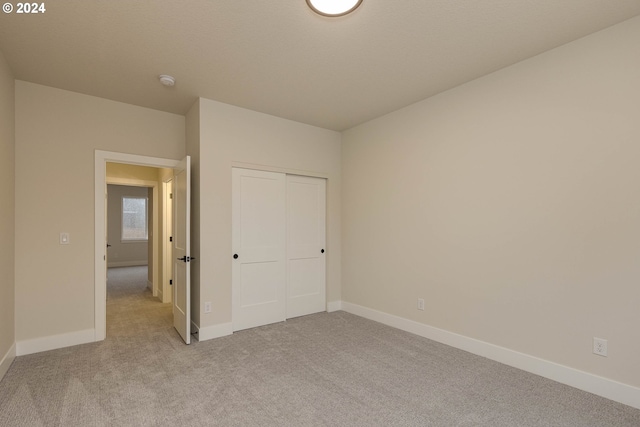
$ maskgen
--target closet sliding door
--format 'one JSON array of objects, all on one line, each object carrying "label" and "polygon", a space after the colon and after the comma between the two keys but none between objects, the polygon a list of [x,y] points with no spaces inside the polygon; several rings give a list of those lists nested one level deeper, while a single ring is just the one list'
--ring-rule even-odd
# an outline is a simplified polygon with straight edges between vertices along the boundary
[{"label": "closet sliding door", "polygon": [[326,180],[318,178],[291,175],[287,175],[286,179],[287,185],[287,297],[286,309],[287,318],[300,316],[325,311],[326,307],[325,253],[326,203]]},{"label": "closet sliding door", "polygon": [[286,187],[285,174],[234,168],[232,174],[232,322],[234,331],[286,320],[286,290],[284,284],[286,280]]},{"label": "closet sliding door", "polygon": [[279,173],[233,168],[232,185],[232,321],[234,331],[277,322],[294,317],[325,311],[326,307],[325,253],[326,203],[326,180],[322,179]]}]

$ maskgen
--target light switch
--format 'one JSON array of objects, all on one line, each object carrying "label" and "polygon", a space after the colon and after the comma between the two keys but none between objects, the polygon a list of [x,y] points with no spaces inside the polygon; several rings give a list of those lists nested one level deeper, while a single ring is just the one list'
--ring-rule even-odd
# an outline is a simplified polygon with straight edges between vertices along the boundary
[{"label": "light switch", "polygon": [[64,233],[60,233],[60,244],[63,245],[70,244],[70,238],[69,233],[63,232]]}]

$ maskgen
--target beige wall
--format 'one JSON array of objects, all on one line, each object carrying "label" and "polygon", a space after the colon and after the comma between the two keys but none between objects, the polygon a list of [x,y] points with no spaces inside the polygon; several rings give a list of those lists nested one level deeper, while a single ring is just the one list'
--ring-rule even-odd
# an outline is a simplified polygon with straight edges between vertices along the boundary
[{"label": "beige wall", "polygon": [[137,181],[158,181],[159,172],[162,168],[149,167],[136,165],[108,162],[106,166],[106,173],[107,179],[113,179]]},{"label": "beige wall", "polygon": [[[433,326],[635,386],[640,386],[638,327],[640,323],[640,93],[640,17],[510,67],[345,132],[343,136],[343,277],[342,300]],[[609,357],[592,355],[593,336],[608,339]],[[416,299],[426,299],[426,311],[416,310]]]},{"label": "beige wall", "polygon": [[[149,248],[152,246],[147,242],[122,242],[121,238],[122,224],[122,196],[147,197],[148,201],[148,212],[150,217],[152,217],[152,199],[148,197],[150,192],[148,188],[118,185],[108,185],[107,230],[108,242],[111,246],[108,250],[108,266],[147,265],[152,256],[149,256]],[[149,231],[152,235],[152,224],[148,223]],[[149,241],[153,240],[151,235]],[[153,276],[149,274],[149,279]]]},{"label": "beige wall", "polygon": [[[0,363],[10,350],[15,342],[15,319],[14,315],[15,291],[14,263],[15,259],[14,244],[14,211],[15,207],[14,166],[15,140],[14,116],[15,112],[14,101],[14,79],[11,71],[2,53],[0,52],[0,192],[2,199],[0,205],[0,252],[0,270],[2,274],[2,280],[0,280]],[[4,364],[0,368],[0,378],[2,377]]]},{"label": "beige wall", "polygon": [[[184,157],[184,117],[180,116],[20,81],[16,81],[16,336],[18,341],[85,330],[94,329],[94,150],[102,150],[174,159]],[[70,232],[71,245],[59,245],[59,232]]]},{"label": "beige wall", "polygon": [[[212,302],[212,313],[199,315],[199,326],[204,327],[231,322],[231,167],[250,164],[262,168],[270,168],[302,174],[319,174],[328,178],[327,200],[327,302],[340,300],[340,194],[341,182],[340,159],[340,133],[310,126],[201,98],[198,106],[194,106],[199,118],[189,117],[187,121],[199,122],[199,165],[196,169],[199,177],[199,231],[199,261],[192,264],[192,268],[198,268],[200,309],[207,300]],[[193,142],[188,142],[188,147],[192,148]]]}]

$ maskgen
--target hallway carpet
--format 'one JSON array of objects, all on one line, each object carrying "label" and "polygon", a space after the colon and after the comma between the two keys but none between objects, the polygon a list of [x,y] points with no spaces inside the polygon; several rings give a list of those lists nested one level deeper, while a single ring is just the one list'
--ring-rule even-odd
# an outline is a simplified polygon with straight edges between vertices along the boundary
[{"label": "hallway carpet", "polygon": [[321,313],[236,333],[230,336],[185,346],[171,324],[171,305],[158,303],[146,288],[145,272],[137,271],[137,278],[125,279],[125,271],[109,271],[108,330],[106,341],[18,357],[0,384],[0,426],[448,426],[640,426],[640,410],[623,405],[344,312]]}]

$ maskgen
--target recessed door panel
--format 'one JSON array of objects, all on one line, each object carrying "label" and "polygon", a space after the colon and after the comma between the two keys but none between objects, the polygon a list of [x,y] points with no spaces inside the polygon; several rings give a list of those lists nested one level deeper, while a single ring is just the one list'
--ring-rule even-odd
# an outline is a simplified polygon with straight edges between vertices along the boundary
[{"label": "recessed door panel", "polygon": [[262,305],[269,305],[277,302],[280,295],[280,289],[282,280],[281,267],[277,262],[264,262],[262,263],[243,263],[241,271],[241,308],[247,308]]}]

